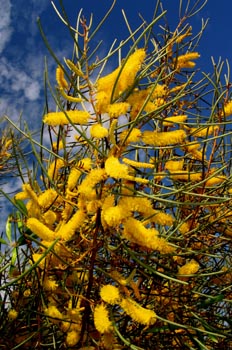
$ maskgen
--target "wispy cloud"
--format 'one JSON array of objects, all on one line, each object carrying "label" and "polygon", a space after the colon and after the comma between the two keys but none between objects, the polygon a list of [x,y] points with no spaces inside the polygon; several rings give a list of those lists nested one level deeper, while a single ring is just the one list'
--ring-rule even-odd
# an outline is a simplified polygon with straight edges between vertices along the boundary
[{"label": "wispy cloud", "polygon": [[10,0],[0,0],[1,15],[0,28],[0,52],[1,54],[6,45],[9,41],[10,40],[13,29],[11,25],[11,8],[12,8]]}]

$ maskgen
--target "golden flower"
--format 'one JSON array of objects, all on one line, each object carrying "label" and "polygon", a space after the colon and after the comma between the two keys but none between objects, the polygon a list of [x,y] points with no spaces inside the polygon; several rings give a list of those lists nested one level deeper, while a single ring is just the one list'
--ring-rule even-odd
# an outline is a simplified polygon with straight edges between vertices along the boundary
[{"label": "golden flower", "polygon": [[135,128],[131,129],[133,130],[125,130],[121,132],[120,137],[119,137],[122,142],[125,140],[125,144],[127,144],[135,142],[139,142],[141,137],[142,133],[139,129]]},{"label": "golden flower", "polygon": [[90,119],[90,115],[87,111],[77,110],[69,110],[69,111],[62,112],[64,111],[56,112],[50,112],[44,115],[43,122],[51,126],[57,126],[61,125],[70,124],[70,123],[84,125],[82,124],[87,124],[89,117]]},{"label": "golden flower", "polygon": [[125,178],[128,174],[128,167],[125,165],[120,163],[118,159],[119,158],[113,157],[115,156],[110,156],[105,162],[105,170],[108,176],[118,179]]},{"label": "golden flower", "polygon": [[64,75],[64,71],[63,67],[59,66],[58,66],[56,70],[56,80],[58,84],[59,88],[64,89],[68,89],[68,84],[66,80],[65,79]]},{"label": "golden flower", "polygon": [[102,210],[102,215],[105,221],[109,226],[114,227],[120,225],[120,222],[121,224],[124,218],[128,217],[128,212],[126,212],[122,206],[118,205],[113,207],[108,208],[103,211]]},{"label": "golden flower", "polygon": [[81,210],[77,210],[76,213],[74,213],[71,219],[66,223],[60,226],[60,227],[57,233],[58,237],[66,241],[71,239],[77,229],[83,224],[86,217],[86,213],[85,212]]},{"label": "golden flower", "polygon": [[78,342],[80,338],[80,332],[79,332],[75,330],[70,330],[72,331],[68,331],[66,337],[66,343],[67,345],[73,347],[71,346],[75,346]]},{"label": "golden flower", "polygon": [[184,130],[175,130],[173,131],[162,132],[152,131],[144,131],[142,137],[142,139],[145,144],[157,146],[166,146],[176,144],[181,144],[187,136]]},{"label": "golden flower", "polygon": [[120,299],[121,299],[120,295],[119,290],[116,286],[110,285],[106,285],[102,287],[101,287],[100,291],[100,295],[103,301],[104,301],[108,303],[113,305],[117,303],[119,303]]},{"label": "golden flower", "polygon": [[41,194],[39,195],[38,200],[38,204],[43,208],[47,208],[51,206],[55,201],[55,200],[58,196],[58,194],[56,190],[51,188],[46,190]]},{"label": "golden flower", "polygon": [[94,314],[94,324],[97,330],[101,333],[109,332],[111,330],[112,326],[112,324],[109,318],[109,316],[108,311],[104,305],[98,305],[95,307]]},{"label": "golden flower", "polygon": [[58,287],[58,285],[56,281],[51,278],[45,278],[42,283],[43,285],[44,290],[51,291],[53,291],[57,289]]},{"label": "golden flower", "polygon": [[106,110],[110,117],[112,118],[116,118],[127,113],[130,106],[130,104],[126,102],[117,102],[119,103],[110,104],[108,105],[107,110]]},{"label": "golden flower", "polygon": [[58,310],[56,306],[52,305],[49,305],[45,310],[45,314],[50,317],[56,319],[62,320],[63,318],[63,317],[62,313]]},{"label": "golden flower", "polygon": [[14,309],[10,309],[8,312],[8,318],[11,320],[15,320],[18,316],[18,312]]},{"label": "golden flower", "polygon": [[59,237],[56,232],[55,232],[51,230],[36,218],[29,218],[26,223],[26,226],[35,234],[40,238],[44,240],[49,242],[53,241],[57,238]]},{"label": "golden flower", "polygon": [[128,315],[135,321],[141,324],[149,326],[149,325],[153,325],[156,321],[156,313],[152,310],[147,309],[141,306],[133,300],[129,298],[126,298],[121,301],[120,305],[126,313]]},{"label": "golden flower", "polygon": [[231,100],[227,102],[224,107],[224,112],[226,117],[232,115],[232,100]]},{"label": "golden flower", "polygon": [[100,139],[108,136],[108,130],[100,124],[95,124],[91,126],[90,130],[90,134],[93,138],[97,138]]},{"label": "golden flower", "polygon": [[163,126],[169,127],[173,127],[174,123],[184,123],[187,119],[187,115],[175,115],[177,116],[172,116],[168,117],[163,120]]},{"label": "golden flower", "polygon": [[178,273],[180,275],[191,275],[197,273],[200,267],[197,261],[193,259],[191,259],[191,260],[181,267],[179,268]]}]

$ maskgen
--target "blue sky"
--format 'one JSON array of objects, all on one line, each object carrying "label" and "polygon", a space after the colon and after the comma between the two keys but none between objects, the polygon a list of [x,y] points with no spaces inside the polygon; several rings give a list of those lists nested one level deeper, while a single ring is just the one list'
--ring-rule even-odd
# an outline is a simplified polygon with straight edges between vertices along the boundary
[{"label": "blue sky", "polygon": [[[48,57],[50,76],[55,76],[55,65],[48,53],[41,38],[36,21],[37,17],[40,17],[43,28],[54,50],[59,58],[70,57],[72,52],[72,42],[65,27],[58,18],[49,0],[16,0],[0,0],[1,15],[0,32],[0,116],[6,114],[16,121],[21,113],[31,126],[39,125],[43,107],[43,86],[44,56]],[[195,33],[199,30],[202,18],[210,20],[199,47],[201,55],[201,66],[204,71],[208,72],[212,71],[211,56],[217,61],[220,55],[224,61],[227,57],[230,63],[232,59],[231,15],[232,3],[225,0],[217,1],[209,0],[205,7],[191,22]],[[132,2],[124,0],[117,0],[115,8],[104,28],[100,31],[98,39],[104,39],[106,48],[116,38],[124,39],[128,33],[120,10],[124,8],[132,28],[136,28],[140,21],[138,12],[148,21],[151,19],[156,0],[136,0]],[[63,0],[64,5],[71,22],[75,27],[75,21],[80,8],[83,8],[83,13],[88,19],[91,12],[94,12],[95,24],[101,18],[111,4],[110,0],[97,1],[93,0]],[[179,0],[162,0],[163,6],[169,11],[167,16],[173,30],[178,22],[178,8]],[[59,8],[59,0],[54,0],[55,5]],[[187,4],[187,0],[182,1]]]}]

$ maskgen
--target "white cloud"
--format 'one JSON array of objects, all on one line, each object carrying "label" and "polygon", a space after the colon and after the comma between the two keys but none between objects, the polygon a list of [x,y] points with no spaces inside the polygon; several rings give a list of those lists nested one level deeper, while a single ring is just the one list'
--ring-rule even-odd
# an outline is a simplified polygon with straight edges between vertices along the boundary
[{"label": "white cloud", "polygon": [[11,26],[11,4],[10,0],[0,0],[1,15],[0,26],[0,52],[1,54],[6,45],[9,41],[13,30]]}]

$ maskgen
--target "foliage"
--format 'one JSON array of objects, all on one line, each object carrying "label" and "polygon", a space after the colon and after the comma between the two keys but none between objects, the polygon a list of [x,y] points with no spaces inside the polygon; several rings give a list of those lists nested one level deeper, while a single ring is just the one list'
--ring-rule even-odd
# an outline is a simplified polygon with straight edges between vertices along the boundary
[{"label": "foliage", "polygon": [[[224,63],[214,64],[213,75],[198,72],[196,63],[199,56],[197,49],[204,27],[195,36],[188,22],[201,9],[201,1],[195,1],[191,8],[189,1],[185,10],[180,0],[181,19],[176,29],[171,32],[161,2],[157,1],[153,19],[148,25],[144,19],[140,27],[133,32],[125,15],[129,36],[117,46],[113,44],[104,58],[98,57],[99,45],[93,48],[94,37],[114,6],[95,29],[80,13],[76,28],[72,28],[62,6],[62,15],[54,5],[56,12],[67,26],[73,38],[74,48],[72,57],[60,62],[52,51],[58,64],[56,75],[57,86],[54,90],[46,77],[47,109],[44,114],[40,142],[33,138],[28,129],[21,130],[11,122],[31,143],[31,152],[38,165],[32,173],[28,169],[28,176],[23,175],[22,191],[14,197],[15,211],[7,221],[10,256],[3,261],[1,287],[2,291],[1,324],[3,341],[9,348],[86,349],[210,349],[227,349],[232,345],[231,332],[231,236],[230,221],[231,215],[231,141],[230,120],[232,105],[230,98],[229,69],[224,82],[221,77]],[[118,67],[106,75],[107,64],[118,54]],[[49,108],[49,91],[55,101],[57,109],[51,112]],[[41,32],[47,45],[51,50],[40,25]],[[121,59],[121,51],[127,51],[125,58]],[[158,26],[161,35],[155,35]]]}]

